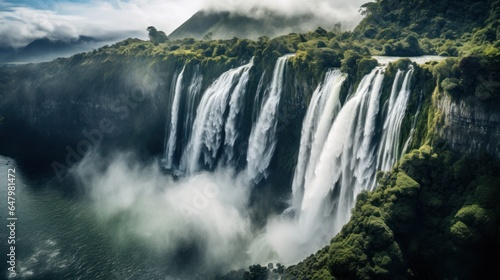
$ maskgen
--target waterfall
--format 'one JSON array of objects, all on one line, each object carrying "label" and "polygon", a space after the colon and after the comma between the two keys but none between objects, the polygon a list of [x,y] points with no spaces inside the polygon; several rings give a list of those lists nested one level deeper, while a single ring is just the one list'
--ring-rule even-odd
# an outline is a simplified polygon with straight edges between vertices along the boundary
[{"label": "waterfall", "polygon": [[244,94],[250,75],[250,71],[248,71],[253,65],[254,58],[252,58],[249,64],[245,66],[247,70],[242,73],[237,84],[234,89],[231,98],[229,102],[229,114],[226,121],[225,130],[225,142],[224,142],[226,150],[226,162],[229,163],[233,159],[234,153],[234,145],[236,141],[238,135],[237,124],[237,117],[243,104],[244,98]]},{"label": "waterfall", "polygon": [[382,81],[384,76],[382,68],[376,68],[368,76],[364,77],[353,97],[343,106],[324,141],[323,147],[316,161],[313,172],[304,185],[304,194],[301,205],[299,220],[300,229],[305,239],[309,241],[314,234],[320,239],[325,240],[340,231],[340,227],[347,221],[356,196],[374,176],[375,171],[373,165],[374,150],[371,146],[374,134],[375,118],[378,112]]},{"label": "waterfall", "polygon": [[253,64],[253,58],[250,63],[225,72],[206,89],[198,106],[195,119],[193,125],[190,139],[183,156],[181,163],[181,170],[188,174],[193,174],[199,170],[199,160],[203,153],[204,163],[213,168],[223,137],[222,132],[225,122],[224,116],[226,111],[231,93],[241,95],[246,86],[239,82],[242,76],[246,80],[248,80],[248,73]]},{"label": "waterfall", "polygon": [[265,233],[252,244],[250,252],[258,258],[273,259],[273,254],[277,254],[285,263],[295,263],[326,245],[348,220],[357,194],[363,189],[369,188],[371,181],[375,178],[376,128],[384,71],[383,67],[378,67],[362,79],[355,93],[341,107],[339,99],[340,88],[346,76],[337,71],[331,71],[325,78],[324,85],[314,91],[303,125],[299,155],[299,163],[296,168],[293,184],[294,189],[292,201],[293,215],[288,215],[288,211],[268,222]]},{"label": "waterfall", "polygon": [[[356,197],[362,190],[370,190],[374,185],[378,166],[391,167],[399,157],[400,129],[410,95],[410,83],[413,67],[406,72],[399,71],[394,79],[391,94],[386,104],[386,115],[380,111],[384,73],[384,67],[376,67],[373,71],[364,77],[351,97],[341,106],[339,99],[340,88],[345,78],[338,70],[328,71],[323,84],[317,87],[312,96],[303,124],[297,165],[295,171],[292,186],[292,202],[293,216],[287,210],[279,217],[269,221],[265,234],[252,244],[250,252],[260,257],[272,259],[273,254],[277,253],[285,262],[294,263],[309,255],[328,243],[331,237],[338,233],[350,217],[351,210],[354,206]],[[377,141],[381,133],[382,142]]]},{"label": "waterfall", "polygon": [[316,163],[323,147],[324,143],[334,119],[340,110],[341,105],[339,98],[341,86],[345,80],[346,76],[337,69],[328,71],[324,80],[324,85],[319,85],[313,94],[305,118],[303,122],[301,136],[297,165],[295,169],[292,186],[292,194],[294,199],[293,206],[297,207],[302,197],[304,181],[307,173],[308,182],[313,174]]},{"label": "waterfall", "polygon": [[417,122],[419,114],[420,114],[423,96],[423,91],[420,92],[418,107],[417,108],[416,114],[412,116],[413,119],[411,128],[409,134],[409,135],[403,147],[401,154],[404,154],[408,152],[409,145],[410,145],[412,140],[413,140],[415,129]]},{"label": "waterfall", "polygon": [[301,199],[303,190],[302,190],[304,178],[305,173],[310,155],[311,144],[313,140],[314,132],[313,132],[315,120],[318,115],[318,104],[320,100],[323,93],[320,89],[321,89],[321,85],[318,85],[312,96],[305,118],[302,125],[301,136],[298,157],[297,164],[295,168],[293,181],[292,182],[292,194],[295,200]]},{"label": "waterfall", "polygon": [[391,93],[388,113],[384,124],[383,133],[379,144],[377,170],[389,171],[400,157],[401,126],[406,110],[407,105],[410,95],[410,81],[413,70],[413,66],[410,67],[405,76],[402,84],[400,90],[397,89],[398,81],[402,75],[402,71],[398,70]]},{"label": "waterfall", "polygon": [[[292,185],[292,198],[290,208],[280,216],[269,220],[264,234],[256,239],[249,250],[251,254],[272,255],[271,250],[278,254],[283,261],[290,263],[300,260],[325,245],[332,236],[338,233],[349,218],[357,195],[363,190],[370,190],[375,186],[376,170],[389,170],[399,158],[402,152],[401,126],[410,96],[410,81],[414,71],[411,66],[407,71],[397,71],[389,96],[383,107],[381,103],[385,67],[377,67],[364,77],[355,91],[351,91],[343,105],[340,99],[341,88],[347,76],[337,69],[328,70],[324,79],[313,92],[303,121],[297,163],[294,171]],[[264,73],[259,73],[260,77],[255,95],[250,98],[246,94],[254,62],[253,58],[246,64],[223,73],[200,95],[202,76],[195,70],[189,87],[183,90],[184,69],[175,77],[174,96],[166,153],[167,167],[175,166],[176,143],[189,138],[183,152],[178,172],[189,176],[204,168],[213,169],[218,163],[220,167],[233,167],[238,154],[235,144],[240,141],[240,127],[245,100],[253,100],[253,107],[246,111],[253,124],[248,139],[245,170],[234,174],[248,186],[256,185],[265,177],[276,147],[277,139],[278,110],[285,83],[286,65],[292,54],[277,58],[270,82],[266,87]],[[182,116],[183,128],[178,123]]]},{"label": "waterfall", "polygon": [[198,99],[199,93],[201,92],[201,88],[203,79],[203,77],[200,72],[199,65],[195,65],[193,75],[189,86],[185,102],[186,106],[185,108],[184,121],[184,135],[183,139],[186,143],[191,135],[191,129],[196,113],[196,107]]},{"label": "waterfall", "polygon": [[254,104],[252,112],[252,122],[256,121],[260,111],[259,112],[261,101],[261,93],[263,85],[264,78],[266,73],[266,70],[264,70],[259,81],[257,88],[256,93],[254,97]]},{"label": "waterfall", "polygon": [[247,154],[247,174],[249,179],[257,183],[262,177],[271,161],[275,149],[276,139],[277,113],[281,94],[283,87],[283,83],[286,65],[288,60],[292,55],[286,55],[279,58],[276,62],[269,91],[267,98],[263,103],[258,117],[256,122],[253,126],[249,139]]},{"label": "waterfall", "polygon": [[182,83],[185,65],[177,78],[175,86],[174,98],[171,111],[171,118],[169,134],[168,141],[166,145],[165,154],[165,167],[169,169],[172,168],[174,153],[176,148],[177,134],[177,126],[179,114],[179,110],[180,100],[182,88]]}]

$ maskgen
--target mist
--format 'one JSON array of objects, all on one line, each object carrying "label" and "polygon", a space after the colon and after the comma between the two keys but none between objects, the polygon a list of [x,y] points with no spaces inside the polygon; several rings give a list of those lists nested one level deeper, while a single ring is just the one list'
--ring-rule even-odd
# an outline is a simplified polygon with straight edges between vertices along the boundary
[{"label": "mist", "polygon": [[104,41],[118,41],[130,37],[137,37],[141,39],[147,39],[147,27],[152,25],[168,33],[180,25],[199,9],[201,0],[189,0],[185,1],[175,0],[163,1],[159,0],[101,1],[90,0],[85,2],[51,1],[38,1],[36,7],[18,3],[12,3],[0,0],[0,47],[8,47],[19,48],[25,46],[33,40],[44,37],[55,40],[69,41],[81,35],[88,36]]},{"label": "mist", "polygon": [[214,267],[224,267],[228,269],[243,267],[249,264],[246,248],[252,239],[252,230],[247,208],[250,188],[229,169],[219,170],[212,173],[202,172],[187,178],[175,179],[161,172],[157,163],[153,162],[145,165],[134,159],[133,155],[126,153],[116,154],[107,164],[96,154],[88,154],[73,171],[78,182],[83,185],[99,223],[101,223],[115,235],[116,240],[126,243],[132,240],[138,240],[150,249],[162,251],[174,259],[182,249],[191,248],[203,266]]},{"label": "mist", "polygon": [[[260,228],[252,222],[251,211],[260,211],[249,206],[253,187],[245,172],[236,173],[230,168],[218,169],[212,172],[201,172],[185,178],[175,178],[161,171],[157,162],[143,163],[130,153],[119,153],[105,159],[96,153],[90,153],[72,170],[72,174],[83,189],[98,223],[111,233],[118,242],[125,245],[138,240],[145,247],[165,254],[174,260],[189,263],[193,265],[207,267],[220,273],[247,267],[252,264],[266,264],[270,262],[279,262],[289,265],[295,263],[324,245],[322,240],[305,240],[300,231],[296,220],[286,212],[280,215],[267,214],[268,218],[265,226]],[[185,257],[182,252],[187,250],[194,256]]]},{"label": "mist", "polygon": [[310,1],[294,0],[279,0],[275,1],[257,0],[250,1],[240,0],[223,0],[219,1],[209,0],[204,2],[203,9],[214,11],[228,11],[260,19],[267,17],[270,11],[276,15],[292,18],[304,16],[313,16],[314,20],[308,24],[317,26],[321,25],[326,28],[331,27],[336,23],[341,22],[344,30],[349,30],[354,28],[362,18],[361,14],[358,12],[361,5],[370,1],[366,0],[355,0],[351,1],[335,0],[314,0]]}]

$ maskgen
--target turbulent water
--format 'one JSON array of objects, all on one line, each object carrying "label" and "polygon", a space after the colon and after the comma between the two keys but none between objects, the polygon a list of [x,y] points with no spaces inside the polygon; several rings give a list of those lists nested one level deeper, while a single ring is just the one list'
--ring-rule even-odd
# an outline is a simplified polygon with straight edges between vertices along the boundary
[{"label": "turbulent water", "polygon": [[[391,169],[402,153],[401,126],[409,99],[413,68],[396,73],[389,98],[381,105],[382,85],[385,69],[380,65],[362,79],[356,91],[342,103],[340,93],[347,76],[336,69],[328,71],[324,80],[313,93],[303,121],[297,163],[294,170],[290,208],[279,217],[270,219],[263,233],[254,237],[249,248],[250,257],[255,262],[266,260],[278,260],[290,263],[298,261],[322,247],[348,220],[357,195],[363,190],[372,190],[375,185],[375,175],[378,170],[386,171]],[[238,115],[249,73],[251,63],[224,73],[211,87],[215,85],[224,105],[221,110],[213,110],[204,100],[209,95],[205,94],[198,108],[197,120],[209,120],[208,112],[216,112],[216,125],[200,125],[195,120],[192,135],[204,135],[205,150],[213,152],[205,157],[205,165],[212,166],[219,156],[215,152],[223,142],[225,149],[225,167],[232,167],[230,161],[234,154],[234,138],[237,134],[238,129],[234,121]],[[249,188],[264,178],[269,164],[274,154],[276,140],[277,111],[286,76],[286,63],[291,56],[283,56],[277,60],[270,83],[261,102],[254,101],[254,121],[248,141],[246,168],[237,176],[244,177]],[[188,175],[200,169],[199,153],[190,159],[195,168],[187,168]],[[221,140],[223,122],[225,126],[225,141]],[[221,113],[227,107],[230,111],[227,116]],[[261,76],[257,92],[263,87]],[[216,94],[209,87],[208,94]]]},{"label": "turbulent water", "polygon": [[175,86],[175,90],[173,103],[171,111],[171,119],[170,128],[166,145],[165,157],[166,163],[165,163],[167,168],[172,168],[174,154],[176,146],[177,127],[179,111],[181,93],[182,89],[182,83],[185,66],[180,73],[176,80]]},{"label": "turbulent water", "polygon": [[331,70],[326,75],[324,85],[320,85],[313,94],[302,128],[301,138],[298,158],[292,185],[292,192],[294,199],[294,206],[300,206],[299,201],[303,195],[305,182],[309,182],[312,178],[314,174],[315,168],[332,124],[341,107],[340,98],[340,88],[345,79],[345,75],[338,70]]},{"label": "turbulent water", "polygon": [[[323,143],[317,143],[323,146],[319,157],[313,166],[314,170],[304,185],[304,194],[300,205],[299,220],[299,227],[307,239],[320,232],[323,236],[329,232],[337,233],[342,225],[346,222],[355,197],[360,190],[371,182],[374,171],[372,167],[374,154],[372,144],[375,131],[375,123],[379,105],[379,98],[383,76],[382,68],[378,68],[362,80],[357,91],[351,99],[347,101],[340,111]],[[324,219],[325,213],[327,216],[334,215],[329,219]],[[320,222],[328,222],[321,226]]]},{"label": "turbulent water", "polygon": [[[375,185],[375,175],[378,170],[390,170],[400,157],[408,140],[400,131],[411,94],[412,68],[397,71],[388,100],[381,100],[385,68],[381,65],[364,77],[354,93],[344,100],[340,93],[347,76],[337,69],[330,69],[312,94],[303,122],[297,161],[293,174],[288,208],[280,215],[269,215],[270,210],[260,207],[251,194],[261,191],[265,197],[272,193],[264,189],[274,187],[265,180],[276,149],[279,106],[287,81],[287,66],[292,55],[286,55],[277,59],[272,73],[258,73],[254,80],[259,82],[255,93],[249,90],[254,68],[254,60],[224,72],[202,92],[203,77],[198,66],[183,66],[172,79],[172,88],[167,94],[171,98],[165,134],[165,150],[159,165],[154,162],[142,163],[129,154],[115,154],[108,160],[91,153],[71,170],[75,184],[85,191],[84,201],[67,206],[67,198],[49,195],[54,205],[65,204],[59,207],[36,206],[37,195],[26,192],[23,196],[31,208],[25,211],[38,211],[34,218],[34,226],[45,227],[52,222],[58,225],[68,219],[79,227],[69,229],[62,235],[50,231],[32,238],[42,241],[38,244],[29,240],[26,253],[20,256],[20,266],[25,276],[35,275],[63,276],[79,265],[91,270],[97,265],[103,270],[119,262],[119,268],[99,274],[92,271],[82,272],[83,277],[118,278],[127,271],[137,279],[158,278],[153,275],[181,275],[195,279],[211,273],[274,261],[290,264],[297,262],[327,244],[348,220],[357,195],[363,190],[371,190]],[[118,257],[139,252],[139,256],[152,252],[146,259]],[[173,262],[196,264],[196,273]],[[153,268],[147,271],[133,269],[142,265],[149,267],[145,262],[154,262]],[[74,253],[63,251],[62,246],[72,243]],[[247,130],[242,128],[243,119],[252,124]],[[264,211],[265,222],[255,223]],[[164,169],[175,172],[175,178],[165,173]],[[59,209],[70,209],[71,214]]]},{"label": "turbulent water", "polygon": [[[384,123],[382,137],[379,144],[377,166],[377,170],[387,171],[391,169],[396,161],[400,158],[401,152],[400,146],[401,140],[401,125],[403,120],[410,95],[410,80],[413,73],[413,68],[411,67],[405,74],[400,70],[397,72],[388,103],[388,114]],[[404,78],[401,87],[398,89],[399,82],[404,74]]]},{"label": "turbulent water", "polygon": [[[200,170],[200,157],[203,155],[205,165],[213,167],[217,159],[217,155],[221,144],[223,140],[222,135],[224,124],[226,121],[226,143],[232,145],[236,136],[234,125],[241,101],[241,95],[243,95],[248,81],[248,73],[253,65],[253,58],[248,64],[228,71],[222,74],[204,93],[196,112],[196,117],[193,123],[191,137],[182,159],[182,165],[181,169],[187,174],[193,174]],[[230,118],[226,120],[225,115],[230,97]]]},{"label": "turbulent water", "polygon": [[248,141],[247,162],[247,172],[248,178],[257,182],[264,176],[274,153],[276,141],[277,112],[283,87],[285,67],[288,60],[292,55],[286,55],[278,59],[275,66],[269,92],[261,107],[260,113],[255,124],[254,124]]}]

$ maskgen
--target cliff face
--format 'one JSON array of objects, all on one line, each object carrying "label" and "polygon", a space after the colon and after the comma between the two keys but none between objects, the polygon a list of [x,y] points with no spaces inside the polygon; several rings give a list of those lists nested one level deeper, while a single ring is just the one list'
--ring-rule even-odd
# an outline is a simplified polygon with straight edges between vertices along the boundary
[{"label": "cliff face", "polygon": [[491,104],[481,101],[476,96],[469,96],[459,101],[453,100],[449,95],[445,95],[438,99],[436,106],[441,113],[441,124],[437,128],[437,134],[445,140],[453,150],[466,154],[473,155],[478,155],[484,153],[500,158],[500,112]]},{"label": "cliff face", "polygon": [[[68,153],[67,146],[84,154],[89,145],[79,143],[90,141],[92,146],[119,147],[138,150],[150,154],[163,154],[166,130],[170,120],[176,80],[182,69],[186,65],[181,87],[181,101],[179,129],[183,131],[177,141],[179,146],[185,146],[189,139],[189,127],[192,123],[197,105],[203,93],[221,73],[244,63],[236,61],[216,67],[211,63],[205,64],[194,61],[187,62],[181,58],[168,61],[150,58],[141,60],[122,58],[101,58],[91,56],[85,59],[75,57],[37,65],[30,65],[4,69],[4,79],[10,80],[2,86],[2,114],[4,118],[0,130],[11,138],[2,138],[1,153],[10,156],[60,158]],[[405,120],[407,124],[403,135],[408,134],[419,105],[428,102],[439,118],[435,130],[430,132],[441,137],[453,150],[468,154],[486,153],[500,158],[500,115],[490,102],[481,101],[474,96],[467,96],[458,101],[444,93],[431,101],[432,93],[427,91],[435,81],[431,76],[422,74],[415,77],[412,98],[413,102]],[[277,151],[272,164],[276,170],[284,171],[283,175],[290,175],[295,164],[300,135],[300,127],[312,94],[319,82],[317,77],[290,62],[287,68],[283,93],[278,112],[278,140]],[[266,97],[266,90],[271,80],[274,57],[257,57],[251,70],[244,103],[240,128],[241,139],[247,139],[259,105]],[[346,96],[353,91],[354,83],[363,77],[351,77],[343,87],[341,96]],[[395,71],[390,67],[386,81],[390,83]],[[423,143],[422,139],[414,139],[414,148]],[[191,92],[196,79],[199,83],[196,92]],[[240,163],[244,163],[244,155],[240,155]],[[92,142],[95,137],[99,139],[98,143]],[[196,95],[191,99],[186,98],[191,94]],[[389,90],[390,85],[386,85],[384,89]],[[419,118],[428,117],[423,113]],[[187,102],[192,103],[189,110]],[[422,69],[418,73],[427,71]]]},{"label": "cliff face", "polygon": [[[102,57],[88,54],[86,58],[74,57],[41,64],[10,67],[2,69],[6,82],[2,83],[0,108],[3,119],[0,130],[3,135],[10,135],[0,140],[0,154],[19,158],[36,158],[62,162],[67,161],[69,155],[79,155],[70,159],[80,158],[91,149],[100,148],[104,150],[121,149],[137,151],[145,156],[161,156],[164,152],[176,87],[176,83],[183,68],[183,76],[180,82],[180,100],[177,145],[183,151],[189,141],[197,107],[204,93],[223,72],[245,63],[245,61],[223,64],[191,62],[179,57],[166,61],[155,58],[132,59],[120,56]],[[289,166],[283,170],[289,176],[294,164],[293,159],[300,135],[300,124],[307,108],[308,97],[317,85],[310,77],[294,70],[290,62],[285,78],[284,89],[277,117],[279,140],[276,154],[280,155],[272,164],[279,170],[283,164]],[[241,164],[245,163],[246,142],[242,139],[248,139],[252,125],[256,120],[260,104],[266,100],[276,57],[257,59],[251,70],[245,92],[238,131],[239,137],[234,146],[240,147],[237,161]],[[175,157],[179,160],[181,153],[177,150]]]},{"label": "cliff face", "polygon": [[65,65],[60,62],[54,62],[36,65],[20,66],[11,73],[9,82],[2,92],[1,114],[4,118],[1,127],[2,134],[11,136],[7,139],[2,137],[1,154],[18,157],[38,157],[59,158],[68,153],[67,146],[83,155],[89,149],[97,146],[114,145],[122,146],[135,145],[140,149],[158,145],[162,140],[162,136],[158,137],[154,131],[161,131],[165,122],[163,106],[167,101],[162,94],[168,86],[168,80],[164,80],[160,77],[161,73],[142,64],[130,62],[122,63],[97,63],[86,65]]}]

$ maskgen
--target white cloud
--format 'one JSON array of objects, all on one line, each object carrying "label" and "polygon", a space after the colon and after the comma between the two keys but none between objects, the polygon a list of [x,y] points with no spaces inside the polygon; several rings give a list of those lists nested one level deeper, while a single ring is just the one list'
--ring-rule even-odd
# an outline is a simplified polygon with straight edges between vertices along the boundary
[{"label": "white cloud", "polygon": [[197,11],[201,9],[224,10],[248,14],[258,17],[263,15],[263,8],[288,16],[294,15],[315,14],[319,22],[335,23],[341,21],[345,28],[352,28],[361,20],[358,12],[359,6],[368,0],[355,0],[351,1],[339,0],[314,0],[310,1],[296,0],[277,0],[273,1],[265,0],[142,0],[115,0],[103,1],[91,0],[86,3],[65,2],[64,0],[52,2],[42,9],[10,4],[0,0],[0,46],[11,46],[18,47],[23,46],[36,38],[49,37],[56,39],[66,39],[75,38],[82,35],[113,39],[120,37],[139,36],[147,38],[146,27],[152,25],[168,34],[181,24]]},{"label": "white cloud", "polygon": [[0,8],[2,12],[0,16],[0,47],[7,46],[22,47],[36,38],[47,37],[65,40],[78,37],[80,35],[86,35],[101,38],[106,38],[136,36],[147,37],[146,27],[152,25],[168,33],[172,31],[200,8],[200,0],[189,0],[185,1],[175,0],[169,0],[165,1],[157,0],[105,1],[92,1],[88,3],[73,3],[61,1],[42,9],[36,9],[25,6],[13,6],[0,0]]},{"label": "white cloud", "polygon": [[251,14],[257,17],[266,15],[264,9],[270,10],[278,14],[286,16],[304,15],[309,14],[314,14],[318,22],[331,23],[341,22],[344,28],[351,29],[355,27],[361,19],[361,15],[358,11],[360,6],[371,0],[352,0],[348,1],[342,0],[311,0],[307,1],[301,0],[276,0],[272,1],[266,0],[208,0],[204,2],[204,8],[214,10],[224,10],[237,12],[245,14]]}]

